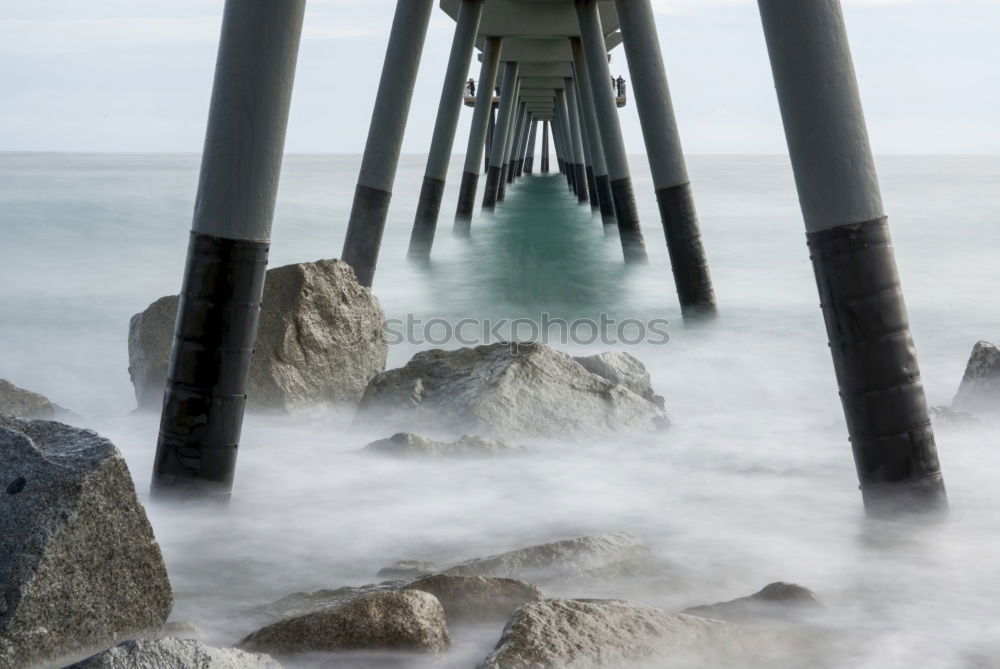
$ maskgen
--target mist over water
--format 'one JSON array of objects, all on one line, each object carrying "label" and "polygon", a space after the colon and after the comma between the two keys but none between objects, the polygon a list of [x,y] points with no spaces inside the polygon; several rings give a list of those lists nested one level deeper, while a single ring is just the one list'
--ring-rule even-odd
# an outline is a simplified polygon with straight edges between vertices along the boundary
[{"label": "mist over water", "polygon": [[[787,667],[1000,667],[1000,488],[993,479],[1000,462],[997,425],[937,426],[937,440],[953,512],[945,524],[881,523],[864,519],[788,160],[777,157],[694,157],[690,169],[722,320],[708,327],[682,326],[650,179],[641,155],[631,159],[650,265],[625,267],[617,234],[571,194],[559,174],[514,183],[496,213],[476,216],[468,239],[450,234],[462,164],[453,160],[431,262],[420,266],[404,259],[425,159],[403,156],[374,287],[389,318],[598,318],[669,319],[670,343],[621,347],[644,361],[675,425],[666,433],[595,440],[524,440],[528,455],[479,461],[399,460],[360,455],[357,449],[387,433],[355,424],[346,409],[292,417],[249,415],[245,422],[234,497],[229,508],[149,504],[148,511],[167,561],[176,597],[173,619],[191,621],[208,630],[210,643],[229,646],[259,625],[251,608],[295,591],[372,583],[379,568],[408,557],[449,563],[547,541],[597,532],[627,530],[647,540],[668,566],[657,577],[544,589],[549,596],[618,597],[674,610],[750,594],[773,580],[796,582],[814,589],[827,606],[807,625],[821,638]],[[137,413],[127,370],[127,332],[129,316],[179,288],[198,170],[197,156],[0,154],[0,376],[75,411],[123,451],[145,502],[159,416]],[[930,404],[950,404],[974,342],[999,337],[1000,158],[892,157],[879,160],[883,192]],[[288,156],[273,231],[271,266],[339,256],[357,174],[358,156]],[[397,658],[398,666],[468,667],[483,657],[500,636],[501,625],[452,632],[455,648],[442,659]],[[425,346],[403,343],[390,348],[389,367],[400,366]],[[338,659],[336,666],[379,666],[371,654]],[[330,657],[312,657],[285,666],[327,666]],[[567,353],[600,352],[603,346],[566,345]]]}]

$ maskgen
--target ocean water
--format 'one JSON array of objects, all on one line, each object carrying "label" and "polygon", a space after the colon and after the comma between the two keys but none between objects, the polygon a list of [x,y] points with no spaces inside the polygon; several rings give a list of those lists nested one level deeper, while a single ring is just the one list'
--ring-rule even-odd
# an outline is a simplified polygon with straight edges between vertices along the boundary
[{"label": "ocean water", "polygon": [[[414,462],[359,456],[357,450],[385,433],[352,424],[349,410],[284,418],[250,414],[245,424],[233,501],[228,508],[149,504],[149,513],[166,558],[177,598],[173,617],[205,627],[213,644],[230,645],[255,628],[250,608],[292,592],[373,582],[377,569],[404,557],[452,562],[541,542],[603,531],[627,530],[647,540],[670,567],[660,580],[576,584],[546,594],[626,598],[672,609],[744,596],[777,579],[800,583],[814,589],[827,606],[809,624],[823,639],[787,657],[787,666],[872,667],[991,667],[1000,663],[1000,488],[992,479],[1000,464],[997,425],[939,426],[936,435],[953,510],[947,523],[875,522],[864,519],[788,161],[782,156],[693,156],[689,165],[722,318],[708,328],[682,326],[645,157],[630,160],[651,263],[642,267],[624,267],[617,235],[571,195],[559,175],[530,177],[512,186],[497,213],[476,216],[470,238],[456,238],[450,230],[462,165],[453,160],[432,260],[424,266],[404,258],[424,164],[423,156],[402,157],[374,289],[390,318],[445,319],[627,318],[668,320],[669,343],[556,345],[572,353],[626,349],[645,362],[675,424],[664,434],[596,440],[526,440],[527,456],[484,462]],[[197,155],[0,154],[0,377],[50,397],[115,442],[124,454],[145,500],[159,417],[137,413],[127,370],[127,320],[150,302],[179,288],[198,170]],[[974,342],[1000,339],[1000,263],[1000,157],[882,157],[877,165],[930,404],[950,404]],[[360,157],[291,155],[285,160],[272,238],[272,266],[340,255]],[[470,667],[497,642],[500,627],[453,631],[454,650],[428,667]],[[351,654],[335,666],[423,666],[424,660],[406,656]],[[389,366],[399,366],[430,343],[404,342],[391,347]],[[287,666],[328,666],[329,656],[295,660]]]}]

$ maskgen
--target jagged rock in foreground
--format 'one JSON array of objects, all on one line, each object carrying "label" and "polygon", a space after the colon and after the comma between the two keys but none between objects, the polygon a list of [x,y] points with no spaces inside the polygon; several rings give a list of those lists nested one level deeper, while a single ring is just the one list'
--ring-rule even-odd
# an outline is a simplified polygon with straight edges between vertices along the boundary
[{"label": "jagged rock in foreground", "polygon": [[749,647],[752,638],[748,630],[728,623],[668,612],[620,600],[569,600],[549,599],[525,605],[516,612],[505,629],[495,650],[479,665],[479,669],[575,669],[628,666],[657,658],[698,657],[706,662],[691,666],[717,666],[708,661],[711,657],[740,652]]},{"label": "jagged rock in foreground", "polygon": [[281,665],[267,655],[246,652],[238,649],[209,647],[195,640],[168,637],[155,640],[131,640],[92,656],[64,669],[281,669]]},{"label": "jagged rock in foreground", "polygon": [[961,383],[952,405],[955,410],[971,413],[995,416],[1000,414],[1000,347],[990,342],[980,341],[974,346]]},{"label": "jagged rock in foreground", "polygon": [[627,531],[575,538],[516,550],[484,558],[473,559],[443,570],[444,574],[466,576],[487,576],[519,579],[534,583],[557,582],[577,582],[581,580],[608,579],[647,573],[658,565],[650,546]]},{"label": "jagged rock in foreground", "polygon": [[282,620],[252,633],[238,645],[245,650],[281,655],[317,651],[352,650],[391,650],[435,653],[447,648],[451,645],[441,603],[433,596],[420,590],[372,592],[340,606]]},{"label": "jagged rock in foreground", "polygon": [[18,667],[41,663],[68,654],[107,646],[134,636],[153,634],[164,626],[172,606],[172,595],[161,553],[124,461],[114,444],[94,433],[53,422],[22,420],[0,415],[0,652],[0,667]]},{"label": "jagged rock in foreground", "polygon": [[[251,408],[293,411],[321,404],[354,404],[360,399],[369,381],[386,367],[387,345],[384,332],[384,313],[370,289],[359,285],[350,266],[338,260],[321,260],[271,269],[267,273],[259,325],[249,380],[248,404]],[[129,370],[140,408],[157,410],[161,407],[178,303],[177,295],[161,298],[131,319],[129,331]]]},{"label": "jagged rock in foreground", "polygon": [[396,434],[389,438],[376,441],[367,445],[364,450],[370,452],[388,455],[399,456],[476,457],[486,457],[523,452],[523,447],[500,440],[483,438],[473,435],[465,435],[453,442],[445,442],[428,439],[412,433],[404,432]]},{"label": "jagged rock in foreground", "polygon": [[768,584],[758,592],[752,595],[725,602],[688,608],[682,613],[709,618],[715,618],[737,622],[750,622],[773,619],[788,619],[797,616],[810,609],[819,609],[821,605],[812,591],[802,586],[780,582]]},{"label": "jagged rock in foreground", "polygon": [[50,420],[58,418],[67,418],[71,416],[70,412],[55,404],[44,396],[18,387],[6,380],[0,378],[0,414],[29,419],[39,419]]},{"label": "jagged rock in foreground", "polygon": [[652,387],[650,374],[644,364],[632,355],[622,352],[607,352],[599,354],[573,358],[587,370],[612,382],[620,384],[638,395],[662,408],[665,404],[664,398],[656,394]]},{"label": "jagged rock in foreground", "polygon": [[517,579],[437,574],[418,579],[405,586],[405,590],[420,590],[434,595],[441,603],[449,624],[496,621],[505,621],[523,604],[542,599],[542,592],[535,586]]},{"label": "jagged rock in foreground", "polygon": [[406,429],[422,426],[462,430],[497,436],[592,437],[602,435],[656,431],[669,426],[669,419],[662,408],[623,385],[591,372],[573,358],[539,343],[498,344],[448,351],[437,349],[417,353],[404,367],[384,372],[372,379],[359,406],[358,420],[403,425]]}]

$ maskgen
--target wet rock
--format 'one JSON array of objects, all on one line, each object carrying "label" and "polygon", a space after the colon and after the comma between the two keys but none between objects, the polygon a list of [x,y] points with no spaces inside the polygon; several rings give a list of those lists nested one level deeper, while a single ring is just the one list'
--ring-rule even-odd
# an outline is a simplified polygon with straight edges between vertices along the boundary
[{"label": "wet rock", "polygon": [[449,575],[513,578],[535,583],[552,582],[576,582],[581,580],[608,579],[646,573],[657,564],[654,554],[648,545],[640,539],[626,532],[619,532],[569,539],[520,549],[484,558],[473,559],[446,569],[442,573]]},{"label": "wet rock", "polygon": [[416,560],[399,560],[395,564],[382,568],[377,572],[377,576],[390,579],[413,579],[428,575],[440,570],[441,567],[431,562]]},{"label": "wet rock", "polygon": [[752,595],[725,602],[688,608],[682,613],[703,617],[738,622],[750,622],[762,620],[785,619],[798,616],[809,609],[819,609],[821,605],[813,592],[807,588],[798,585],[781,582],[776,582],[768,585],[758,592]]},{"label": "wet rock", "polygon": [[432,594],[440,601],[449,624],[496,621],[506,621],[516,609],[526,603],[542,599],[542,592],[535,586],[517,579],[437,574],[418,579],[405,586],[404,590],[418,590]]},{"label": "wet rock", "polygon": [[318,610],[339,607],[364,595],[376,592],[400,590],[408,582],[404,580],[391,580],[383,582],[356,587],[348,586],[335,589],[323,589],[311,592],[296,592],[256,609],[261,613],[273,619],[280,619],[307,614]]},{"label": "wet rock", "polygon": [[[249,382],[248,404],[251,408],[293,411],[324,404],[354,404],[360,399],[369,381],[386,367],[387,345],[383,329],[384,313],[370,289],[359,285],[351,267],[338,260],[322,260],[315,262],[290,265],[268,270]],[[129,370],[140,408],[157,410],[161,407],[178,301],[175,295],[158,300],[131,319],[129,331]]]},{"label": "wet rock", "polygon": [[409,428],[423,425],[500,436],[531,435],[552,437],[591,436],[656,431],[669,426],[669,419],[661,407],[621,384],[590,372],[571,357],[539,343],[514,344],[500,343],[491,345],[448,351],[437,349],[418,353],[402,368],[386,371],[372,379],[359,406],[358,420],[403,425]]},{"label": "wet rock", "polygon": [[324,609],[296,617],[285,619],[254,632],[238,645],[243,649],[280,655],[316,651],[353,650],[388,650],[436,653],[451,645],[441,603],[432,595],[417,590],[372,592],[338,607]]},{"label": "wet rock", "polygon": [[0,667],[19,667],[94,648],[106,647],[124,639],[154,633],[164,626],[172,606],[172,595],[161,553],[122,456],[111,442],[94,433],[53,422],[22,420],[0,415],[0,624]]},{"label": "wet rock", "polygon": [[398,433],[387,439],[378,440],[367,445],[364,450],[375,453],[397,456],[465,457],[488,457],[523,452],[523,447],[500,440],[484,438],[472,435],[464,435],[456,441],[450,443],[428,439],[412,433]]},{"label": "wet rock", "polygon": [[656,394],[652,387],[650,375],[644,364],[632,355],[622,352],[607,352],[599,354],[573,358],[590,372],[615,383],[622,385],[641,397],[657,405],[662,409],[665,403],[664,398]]},{"label": "wet rock", "polygon": [[18,387],[4,379],[0,379],[0,414],[30,419],[42,419],[46,420],[59,419],[70,419],[75,417],[71,412],[53,403],[44,396]]},{"label": "wet rock", "polygon": [[131,640],[92,656],[64,669],[281,669],[281,665],[267,655],[251,653],[231,648],[216,648],[207,646],[195,640],[175,638],[163,638],[155,640]]},{"label": "wet rock", "polygon": [[974,346],[961,383],[952,405],[955,410],[977,414],[996,416],[1000,413],[1000,347],[990,342],[980,341]]},{"label": "wet rock", "polygon": [[[659,658],[693,655],[703,659],[741,650],[750,640],[747,630],[732,624],[669,612],[620,600],[566,600],[550,599],[528,604],[518,609],[507,625],[495,650],[479,665],[479,669],[543,669],[618,667]],[[692,666],[717,666],[709,663],[700,663]]]}]

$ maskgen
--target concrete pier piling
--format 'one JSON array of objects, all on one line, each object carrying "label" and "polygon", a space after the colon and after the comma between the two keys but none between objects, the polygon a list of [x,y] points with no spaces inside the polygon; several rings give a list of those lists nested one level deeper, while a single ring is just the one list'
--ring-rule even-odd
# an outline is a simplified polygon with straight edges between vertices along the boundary
[{"label": "concrete pier piling", "polygon": [[398,0],[377,94],[341,259],[352,266],[361,285],[371,287],[387,215],[403,137],[430,16],[434,0]]},{"label": "concrete pier piling", "polygon": [[541,173],[546,174],[550,172],[549,134],[549,121],[546,120],[542,122],[543,124],[543,130],[541,144]]},{"label": "concrete pier piling", "polygon": [[[409,243],[408,256],[412,259],[425,260],[429,257],[433,243],[457,126],[462,105],[462,93],[466,84],[469,64],[472,56],[483,10],[484,0],[461,0],[449,59],[445,75],[423,181]],[[484,65],[489,59],[484,57]],[[492,93],[492,87],[486,91]]]},{"label": "concrete pier piling", "polygon": [[516,175],[518,178],[523,177],[525,167],[528,143],[530,138],[533,121],[533,112],[527,109],[525,124],[523,131],[520,145],[518,150],[517,165],[517,171]]},{"label": "concrete pier piling", "polygon": [[503,75],[501,84],[500,105],[490,155],[490,164],[487,172],[482,205],[483,209],[492,209],[496,206],[502,176],[503,158],[507,142],[506,137],[512,115],[515,111],[516,96],[516,85],[518,66],[517,62],[503,62]]},{"label": "concrete pier piling", "polygon": [[491,150],[496,124],[496,114],[498,105],[491,103],[488,130],[487,128],[486,142],[484,156],[484,162],[483,171],[487,172],[489,168]]},{"label": "concrete pier piling", "polygon": [[[577,38],[570,39],[573,56],[574,70],[580,96],[580,102],[583,113],[584,124],[588,130],[594,174],[594,187],[603,222],[607,224],[616,222],[614,206],[602,140],[596,114],[591,84],[583,53],[581,41]],[[592,193],[592,203],[595,198]]]},{"label": "concrete pier piling", "polygon": [[534,163],[538,122],[537,120],[533,120],[529,134],[524,167],[525,174],[532,175],[534,171]]},{"label": "concrete pier piling", "polygon": [[882,201],[839,0],[758,0],[767,44],[831,351],[865,506],[871,516],[914,510],[942,511],[947,505],[942,474]]},{"label": "concrete pier piling", "polygon": [[574,166],[577,185],[578,202],[587,202],[589,198],[588,178],[586,168],[589,161],[587,157],[588,150],[585,148],[579,113],[579,108],[574,83],[571,78],[567,78],[565,91],[566,97],[565,102],[570,121],[570,127],[573,140],[573,148],[576,158],[576,162]]},{"label": "concrete pier piling", "polygon": [[486,170],[489,166],[488,158],[493,112],[493,98],[499,66],[502,47],[502,37],[487,37],[484,49],[476,100],[471,123],[464,169],[457,204],[454,228],[456,232],[468,231],[473,214],[480,173],[479,167],[485,153],[487,157]]},{"label": "concrete pier piling", "polygon": [[305,4],[305,0],[228,0],[225,6],[200,177],[171,353],[152,478],[154,492],[200,492],[228,494],[233,481],[269,250],[269,242]]},{"label": "concrete pier piling", "polygon": [[716,302],[671,99],[650,0],[614,0],[631,77],[640,84],[634,87],[633,94],[639,117],[679,300],[684,320],[717,317]]},{"label": "concrete pier piling", "polygon": [[574,140],[567,105],[565,91],[561,89],[557,91],[556,108],[560,118],[560,128],[562,136],[562,145],[566,151],[563,158],[566,176],[569,187],[574,194],[578,194],[577,164],[578,160],[576,143]]},{"label": "concrete pier piling", "polygon": [[573,82],[574,95],[577,106],[577,114],[580,120],[580,126],[584,151],[586,174],[589,198],[592,210],[600,211],[600,203],[596,183],[595,160],[591,130],[586,120],[586,112],[579,82],[579,78],[574,77]]},{"label": "concrete pier piling", "polygon": [[[513,146],[516,132],[521,113],[520,105],[517,105],[515,113],[510,117],[508,127],[506,133],[506,140],[502,160],[502,166],[501,177],[498,188],[497,201],[501,202],[505,200],[506,192],[506,187],[510,173],[510,158],[513,150]],[[519,83],[515,83],[514,92],[514,99],[519,101]]]},{"label": "concrete pier piling", "polygon": [[612,79],[607,59],[607,51],[596,0],[575,0],[585,64],[591,81],[595,109],[609,174],[610,184],[625,262],[640,263],[648,261],[643,237],[619,119],[617,113],[617,104],[612,89],[604,84]]},{"label": "concrete pier piling", "polygon": [[526,103],[520,102],[515,128],[505,160],[506,169],[506,183],[512,183],[517,173],[518,148],[520,147],[523,134],[527,118]]}]

